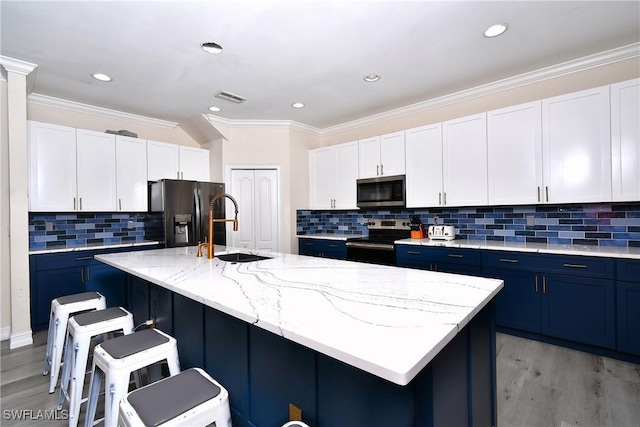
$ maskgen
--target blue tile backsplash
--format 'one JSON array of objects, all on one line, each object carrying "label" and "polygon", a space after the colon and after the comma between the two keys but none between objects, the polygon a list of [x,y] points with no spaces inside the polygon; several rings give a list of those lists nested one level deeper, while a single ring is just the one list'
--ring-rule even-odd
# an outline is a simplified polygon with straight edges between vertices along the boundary
[{"label": "blue tile backsplash", "polygon": [[140,213],[66,213],[62,214],[48,213],[29,213],[29,250],[56,249],[79,247],[89,244],[117,244],[138,242],[157,239],[156,230],[150,228],[150,224],[154,223],[154,214]]},{"label": "blue tile backsplash", "polygon": [[438,225],[453,225],[456,229],[457,239],[465,239],[471,242],[500,241],[513,242],[526,242],[631,247],[640,247],[640,203],[606,203],[602,204],[497,207],[372,210],[297,210],[297,234],[312,234],[327,233],[351,235],[367,235],[366,219],[408,219],[416,214],[424,224],[433,225],[435,216],[439,218]]}]

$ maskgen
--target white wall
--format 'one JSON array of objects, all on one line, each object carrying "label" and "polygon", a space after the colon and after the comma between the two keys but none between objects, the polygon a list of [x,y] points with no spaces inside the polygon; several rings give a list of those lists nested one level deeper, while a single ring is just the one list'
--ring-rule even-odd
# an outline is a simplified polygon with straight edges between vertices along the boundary
[{"label": "white wall", "polygon": [[9,338],[11,321],[10,262],[9,229],[10,225],[9,204],[9,156],[7,102],[7,81],[0,78],[0,284],[0,340],[5,340]]}]

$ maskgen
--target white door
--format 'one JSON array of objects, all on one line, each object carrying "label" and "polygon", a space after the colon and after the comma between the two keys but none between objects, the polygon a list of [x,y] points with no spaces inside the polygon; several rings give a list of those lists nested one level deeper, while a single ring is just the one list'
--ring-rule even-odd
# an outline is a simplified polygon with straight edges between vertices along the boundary
[{"label": "white door", "polygon": [[78,210],[92,212],[117,211],[115,148],[115,135],[100,132],[78,129],[76,133],[77,141],[77,169],[78,191]]},{"label": "white door", "polygon": [[147,167],[146,140],[142,139],[127,137],[118,135],[116,138],[116,173],[117,187],[118,211],[141,211],[146,212],[148,202],[147,191]]},{"label": "white door", "polygon": [[[277,169],[258,169],[254,170],[240,169],[232,169],[231,174],[231,185],[229,192],[237,201],[239,210],[238,217],[238,232],[231,232],[231,246],[248,249],[279,251],[279,229],[278,180]],[[228,217],[232,211],[229,203],[227,203]]]},{"label": "white door", "polygon": [[553,203],[600,202],[611,200],[611,154],[609,86],[592,89],[542,100],[543,148],[544,201]]},{"label": "white door", "polygon": [[389,134],[383,135],[380,138],[380,176],[386,176],[401,175],[405,174],[405,131],[400,131]]},{"label": "white door", "polygon": [[162,179],[180,179],[179,164],[179,146],[177,145],[148,140],[147,143],[147,172],[149,181],[156,181]]},{"label": "white door", "polygon": [[488,155],[488,175],[489,205],[533,204],[542,202],[542,142],[541,101],[524,104],[493,111],[487,113]]},{"label": "white door", "polygon": [[359,178],[368,178],[380,176],[380,137],[376,136],[360,140],[358,141],[359,149]]},{"label": "white door", "polygon": [[76,149],[76,128],[29,121],[28,126],[29,180],[29,210],[35,212],[67,212],[77,210]]},{"label": "white door", "polygon": [[442,202],[443,183],[442,152],[442,126],[440,122],[430,125],[410,129],[405,132],[406,142],[406,188],[407,206],[412,208],[440,206]]},{"label": "white door", "polygon": [[635,201],[640,200],[640,78],[628,81],[610,85],[611,96],[612,181],[613,201]]},{"label": "white door", "polygon": [[486,112],[475,115],[448,121],[443,123],[443,170],[444,182],[443,205],[448,206],[471,206],[486,205],[488,201],[487,186],[487,153]]},{"label": "white door", "polygon": [[209,150],[193,147],[179,146],[180,172],[180,179],[208,182],[210,178],[209,165]]},{"label": "white door", "polygon": [[357,193],[356,183],[358,176],[358,142],[351,142],[349,143],[335,145],[335,177],[334,208],[343,209],[356,209],[357,202],[356,191]]}]

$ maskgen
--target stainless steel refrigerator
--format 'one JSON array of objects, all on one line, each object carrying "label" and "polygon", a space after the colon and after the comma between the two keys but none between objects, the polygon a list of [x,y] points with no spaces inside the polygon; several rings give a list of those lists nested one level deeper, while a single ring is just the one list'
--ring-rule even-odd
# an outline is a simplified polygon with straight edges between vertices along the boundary
[{"label": "stainless steel refrigerator", "polygon": [[[163,231],[161,239],[166,247],[194,246],[199,242],[204,242],[208,235],[208,223],[209,201],[213,196],[226,191],[223,183],[200,182],[184,180],[175,180],[165,179],[149,183],[149,199],[150,212],[162,213],[162,227]],[[219,245],[226,245],[225,223],[216,223],[214,227],[214,244]],[[215,202],[214,209],[214,218],[225,218],[225,197]]]}]

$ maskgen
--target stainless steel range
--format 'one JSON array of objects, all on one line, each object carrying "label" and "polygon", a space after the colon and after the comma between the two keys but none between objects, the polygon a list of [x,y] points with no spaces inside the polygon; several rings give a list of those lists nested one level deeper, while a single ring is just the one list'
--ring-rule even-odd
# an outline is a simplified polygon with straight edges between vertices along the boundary
[{"label": "stainless steel range", "polygon": [[393,242],[397,240],[409,238],[411,233],[409,220],[377,220],[371,219],[367,224],[369,235],[367,237],[352,239],[348,240],[346,244],[347,248],[347,260],[369,263],[388,265],[395,265],[395,247]]}]

